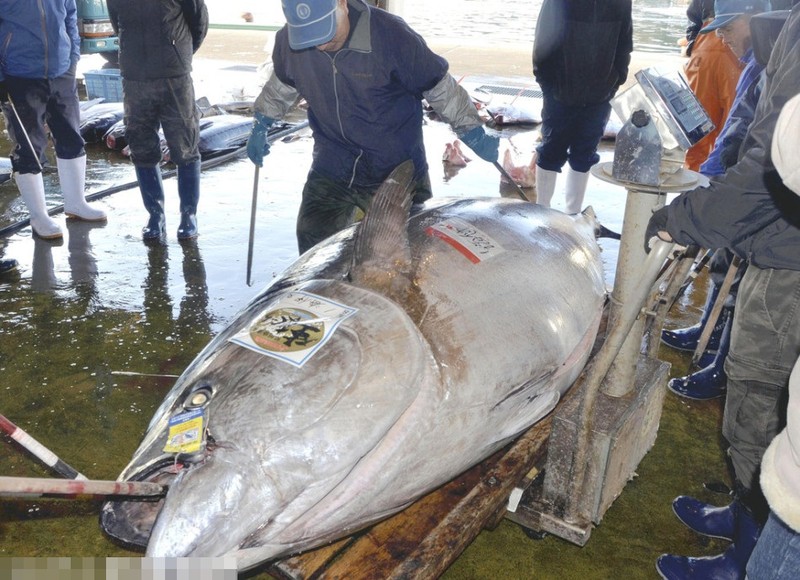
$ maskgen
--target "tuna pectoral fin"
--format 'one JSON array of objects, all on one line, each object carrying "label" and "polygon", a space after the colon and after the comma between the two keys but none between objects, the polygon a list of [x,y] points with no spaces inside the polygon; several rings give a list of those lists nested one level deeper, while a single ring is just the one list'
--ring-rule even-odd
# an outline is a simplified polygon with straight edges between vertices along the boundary
[{"label": "tuna pectoral fin", "polygon": [[410,258],[407,229],[407,222],[412,199],[411,194],[411,185],[414,173],[414,164],[410,160],[403,163],[393,170],[377,191],[366,215],[359,226],[356,235],[350,277],[353,282],[380,291],[386,282],[392,283],[390,279],[384,280],[386,273],[391,279],[391,273],[408,273]]}]

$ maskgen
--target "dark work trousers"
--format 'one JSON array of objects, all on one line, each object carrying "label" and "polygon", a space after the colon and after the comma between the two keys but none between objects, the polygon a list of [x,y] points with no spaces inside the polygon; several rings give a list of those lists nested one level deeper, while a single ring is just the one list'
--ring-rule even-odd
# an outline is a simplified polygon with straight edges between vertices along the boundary
[{"label": "dark work trousers", "polygon": [[[309,173],[304,187],[296,225],[296,231],[299,253],[302,254],[316,244],[352,224],[356,218],[356,210],[367,211],[375,193],[374,189],[353,188],[319,174],[312,169]],[[427,173],[414,184],[414,203],[421,203],[431,197],[430,179]]]},{"label": "dark work trousers", "polygon": [[15,145],[11,153],[12,170],[19,173],[40,173],[37,160],[46,161],[45,152],[48,141],[45,123],[49,129],[52,136],[57,157],[63,159],[73,159],[85,155],[84,141],[80,133],[80,111],[74,70],[54,79],[32,79],[9,76],[5,77],[8,92],[33,147],[33,152],[9,104],[4,104],[3,108],[10,137]]},{"label": "dark work trousers", "polygon": [[788,398],[788,382],[791,371],[800,354],[800,271],[769,269],[761,269],[749,264],[739,287],[732,329],[730,350],[724,366],[727,377],[727,392],[722,431],[729,444],[729,453],[737,481],[748,490],[759,490],[758,479],[762,456],[771,441],[785,425],[785,415]]},{"label": "dark work trousers", "polygon": [[132,160],[135,166],[152,167],[158,165],[162,158],[161,144],[158,130],[161,125],[169,150],[170,160],[179,166],[200,159],[199,146],[199,113],[195,104],[194,92],[191,75],[187,74],[180,77],[141,81],[123,79],[124,107],[124,120],[126,127],[126,138],[130,147]]},{"label": "dark work trousers", "polygon": [[595,104],[570,106],[556,100],[548,89],[542,87],[544,99],[541,129],[542,142],[537,148],[537,165],[543,169],[559,172],[566,162],[577,172],[587,172],[599,159],[597,148],[610,116],[611,108],[609,102]]}]

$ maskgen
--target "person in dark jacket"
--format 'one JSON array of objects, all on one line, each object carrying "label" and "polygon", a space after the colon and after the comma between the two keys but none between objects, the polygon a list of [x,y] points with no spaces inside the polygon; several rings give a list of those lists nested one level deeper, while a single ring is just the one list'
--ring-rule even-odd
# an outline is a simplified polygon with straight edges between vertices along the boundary
[{"label": "person in dark jacket", "polygon": [[283,0],[283,8],[288,24],[277,33],[273,55],[274,70],[255,103],[255,124],[247,145],[248,157],[259,167],[268,151],[267,130],[277,120],[282,118],[301,95],[308,104],[308,117],[314,140],[313,162],[302,195],[297,222],[297,239],[300,253],[352,223],[357,209],[366,210],[376,189],[397,165],[409,159],[415,164],[414,202],[418,203],[432,197],[422,133],[422,97],[454,129],[461,139],[486,161],[497,162],[499,139],[486,133],[476,109],[465,90],[449,75],[447,62],[428,48],[425,41],[399,17],[369,5],[363,0]]},{"label": "person in dark jacket", "polygon": [[[748,0],[737,4],[737,0],[725,4],[717,0],[718,12],[728,14],[724,19],[717,19],[701,30],[702,34],[716,33],[744,66],[738,81],[731,109],[708,157],[700,166],[700,173],[709,177],[722,175],[726,169],[737,162],[739,149],[753,117],[763,86],[763,65],[755,57],[751,39],[750,21],[754,15],[771,9],[768,0]],[[668,388],[679,395],[698,400],[703,400],[724,396],[726,388],[726,379],[723,368],[729,345],[730,334],[729,329],[738,286],[747,264],[742,262],[738,270],[721,315],[711,335],[707,351],[716,351],[709,363],[700,365],[702,370],[687,376],[670,380]],[[680,350],[694,350],[721,286],[733,260],[733,255],[729,250],[721,249],[715,252],[709,263],[709,274],[712,284],[700,323],[689,328],[662,331],[662,342]],[[735,10],[751,10],[747,13]]]},{"label": "person in dark jacket", "polygon": [[728,454],[734,469],[736,500],[725,508],[699,509],[693,528],[712,535],[730,538],[734,541],[724,553],[707,559],[665,555],[658,559],[658,572],[665,578],[745,578],[745,566],[769,511],[759,486],[759,466],[769,442],[783,428],[790,372],[800,353],[800,233],[798,198],[780,181],[769,153],[777,117],[785,103],[800,92],[800,7],[794,7],[779,36],[766,69],[766,81],[753,120],[741,146],[737,163],[706,187],[680,194],[668,205],[654,213],[646,229],[646,249],[653,234],[668,241],[711,248],[727,248],[750,263],[738,290],[729,355],[724,365],[728,380],[722,431],[729,444]]},{"label": "person in dark jacket", "polygon": [[84,197],[86,155],[79,127],[80,121],[76,76],[77,63],[80,57],[75,0],[3,0],[0,10],[0,99],[10,137],[14,144],[11,159],[16,184],[29,211],[32,231],[43,239],[54,239],[63,237],[61,226],[47,215],[41,166],[48,140],[46,125],[53,137],[59,180],[64,198],[64,210],[67,217],[91,221],[104,221],[108,218],[103,211],[88,205]]},{"label": "person in dark jacket", "polygon": [[542,90],[544,100],[541,129],[542,143],[537,147],[536,178],[537,203],[549,208],[555,189],[557,176],[564,164],[569,162],[565,191],[566,199],[566,213],[573,214],[581,211],[591,166],[599,161],[597,147],[611,112],[610,101],[627,77],[632,49],[632,8],[630,0],[544,0],[537,20],[533,52],[533,73]]},{"label": "person in dark jacket", "polygon": [[144,204],[150,218],[143,230],[143,239],[161,239],[165,234],[164,195],[159,165],[162,155],[158,130],[161,124],[170,152],[170,158],[177,166],[178,186],[181,216],[177,234],[179,240],[195,238],[198,234],[196,214],[200,191],[199,114],[197,110],[191,73],[193,55],[200,47],[208,30],[208,13],[204,0],[108,0],[107,5],[112,25],[119,36],[120,46],[119,60],[123,83],[126,135]]}]

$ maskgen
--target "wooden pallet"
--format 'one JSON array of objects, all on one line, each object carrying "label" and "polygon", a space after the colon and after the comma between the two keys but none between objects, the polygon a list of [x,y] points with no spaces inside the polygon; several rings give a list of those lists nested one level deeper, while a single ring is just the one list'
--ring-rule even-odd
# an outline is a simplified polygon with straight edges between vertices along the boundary
[{"label": "wooden pallet", "polygon": [[494,528],[506,513],[506,505],[511,492],[535,466],[544,463],[552,419],[548,417],[532,427],[513,443],[455,479],[420,499],[403,511],[356,535],[318,549],[273,563],[265,570],[271,575],[282,580],[341,579],[355,580],[378,579],[438,578],[485,527]]}]

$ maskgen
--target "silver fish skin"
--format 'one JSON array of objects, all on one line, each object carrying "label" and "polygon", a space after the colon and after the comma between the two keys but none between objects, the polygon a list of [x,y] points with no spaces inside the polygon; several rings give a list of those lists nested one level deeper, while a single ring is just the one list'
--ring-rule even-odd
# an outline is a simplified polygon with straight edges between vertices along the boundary
[{"label": "silver fish skin", "polygon": [[[200,354],[177,381],[152,420],[145,437],[120,479],[147,479],[169,484],[169,493],[160,503],[112,502],[105,505],[100,521],[108,534],[132,544],[146,544],[148,556],[235,556],[240,570],[321,545],[350,534],[397,511],[481,461],[549,413],[585,366],[597,333],[605,299],[603,271],[592,212],[574,217],[527,202],[498,198],[479,198],[435,202],[410,218],[406,228],[381,228],[379,215],[372,220],[379,235],[367,236],[384,265],[382,269],[354,239],[357,226],[343,231],[310,250],[248,305]],[[299,367],[231,342],[293,293],[323,298],[357,311],[339,322],[328,341]],[[195,457],[185,459],[163,451],[170,418],[181,412],[198,389],[211,394],[206,407],[209,442]],[[330,321],[311,315],[307,325],[316,329]]]}]

